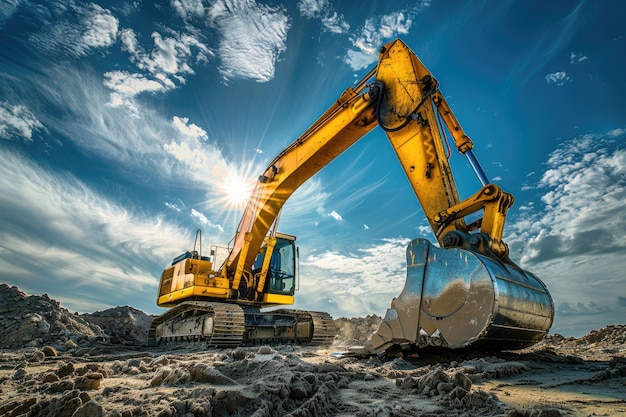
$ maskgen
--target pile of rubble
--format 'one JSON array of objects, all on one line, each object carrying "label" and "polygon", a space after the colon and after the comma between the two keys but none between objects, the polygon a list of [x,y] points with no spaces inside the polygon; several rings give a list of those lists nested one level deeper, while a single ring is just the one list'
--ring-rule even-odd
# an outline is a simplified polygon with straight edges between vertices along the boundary
[{"label": "pile of rubble", "polygon": [[92,324],[99,326],[109,338],[109,342],[113,344],[135,345],[141,345],[146,344],[148,331],[154,317],[132,307],[127,306],[123,306],[109,309],[88,314],[81,315],[85,320]]},{"label": "pile of rubble", "polygon": [[118,307],[95,313],[79,315],[61,307],[59,302],[52,299],[46,294],[39,296],[27,295],[14,286],[0,284],[0,332],[3,336],[0,340],[0,349],[13,349],[27,347],[39,347],[48,345],[60,350],[89,346],[95,343],[102,343],[140,345],[144,343],[152,317],[131,307]]},{"label": "pile of rubble", "polygon": [[0,342],[0,348],[36,347],[46,345],[64,345],[71,346],[90,341],[104,340],[105,336],[101,328],[86,321],[77,314],[73,314],[66,309],[61,307],[59,302],[49,298],[47,294],[40,296],[28,296],[16,287],[0,284],[0,332],[3,336]]}]

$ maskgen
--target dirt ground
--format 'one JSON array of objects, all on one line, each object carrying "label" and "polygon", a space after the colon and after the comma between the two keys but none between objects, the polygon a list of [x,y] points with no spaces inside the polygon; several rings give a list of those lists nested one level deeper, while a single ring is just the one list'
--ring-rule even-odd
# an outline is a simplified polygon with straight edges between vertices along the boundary
[{"label": "dirt ground", "polygon": [[147,416],[170,417],[255,416],[488,416],[531,417],[576,416],[626,416],[626,325],[609,326],[577,339],[551,335],[532,348],[523,351],[482,353],[430,352],[409,358],[358,357],[345,353],[350,345],[362,343],[381,320],[375,316],[335,321],[341,330],[333,346],[326,348],[283,346],[261,346],[232,349],[207,349],[202,346],[145,348],[142,343],[143,333],[151,318],[129,307],[120,307],[91,315],[72,314],[46,296],[28,296],[15,288],[0,283],[0,416],[103,416],[128,417]]}]

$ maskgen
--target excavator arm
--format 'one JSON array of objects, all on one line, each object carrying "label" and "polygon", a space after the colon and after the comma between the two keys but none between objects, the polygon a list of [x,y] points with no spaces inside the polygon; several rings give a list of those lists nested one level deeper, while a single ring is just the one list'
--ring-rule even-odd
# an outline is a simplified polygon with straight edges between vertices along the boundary
[{"label": "excavator arm", "polygon": [[[411,50],[400,39],[382,47],[378,64],[356,86],[345,91],[337,101],[305,132],[274,159],[260,177],[248,203],[233,241],[233,247],[222,271],[227,276],[233,277],[236,288],[247,265],[251,265],[284,204],[297,188],[378,125],[385,131],[412,188],[440,245],[448,247],[452,239],[444,239],[448,232],[457,231],[466,233],[479,229],[489,237],[489,250],[508,262],[507,249],[502,240],[506,212],[513,202],[512,196],[488,181],[472,151],[473,143],[464,132],[439,89],[437,81]],[[460,201],[446,151],[443,124],[451,134],[457,150],[468,157],[484,187],[466,201]],[[484,209],[483,219],[470,230],[465,223],[465,217]]]}]

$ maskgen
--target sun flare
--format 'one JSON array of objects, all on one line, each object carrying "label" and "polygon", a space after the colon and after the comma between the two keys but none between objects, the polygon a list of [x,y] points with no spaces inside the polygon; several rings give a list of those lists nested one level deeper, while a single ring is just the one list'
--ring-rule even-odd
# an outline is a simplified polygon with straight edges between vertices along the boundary
[{"label": "sun flare", "polygon": [[220,189],[226,202],[231,206],[240,208],[244,206],[247,202],[253,189],[253,185],[241,176],[235,173],[231,173],[223,182],[220,187]]}]

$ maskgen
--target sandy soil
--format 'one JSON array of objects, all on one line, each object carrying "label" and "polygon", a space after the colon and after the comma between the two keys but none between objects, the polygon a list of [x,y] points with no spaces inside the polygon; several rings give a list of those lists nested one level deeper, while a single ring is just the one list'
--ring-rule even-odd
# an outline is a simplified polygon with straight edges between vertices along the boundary
[{"label": "sandy soil", "polygon": [[[531,349],[518,352],[477,353],[449,352],[422,352],[419,357],[403,358],[357,357],[345,353],[348,346],[364,341],[381,318],[375,317],[336,320],[341,330],[335,345],[327,349],[290,346],[262,346],[231,349],[207,349],[202,346],[144,348],[140,339],[148,319],[141,312],[128,308],[118,308],[96,314],[99,325],[66,311],[50,298],[27,296],[14,287],[0,286],[0,407],[0,416],[114,416],[118,417],[157,416],[255,416],[502,416],[517,417],[588,416],[626,416],[626,325],[609,326],[578,339],[551,335]],[[113,337],[102,328],[117,329]]]}]

